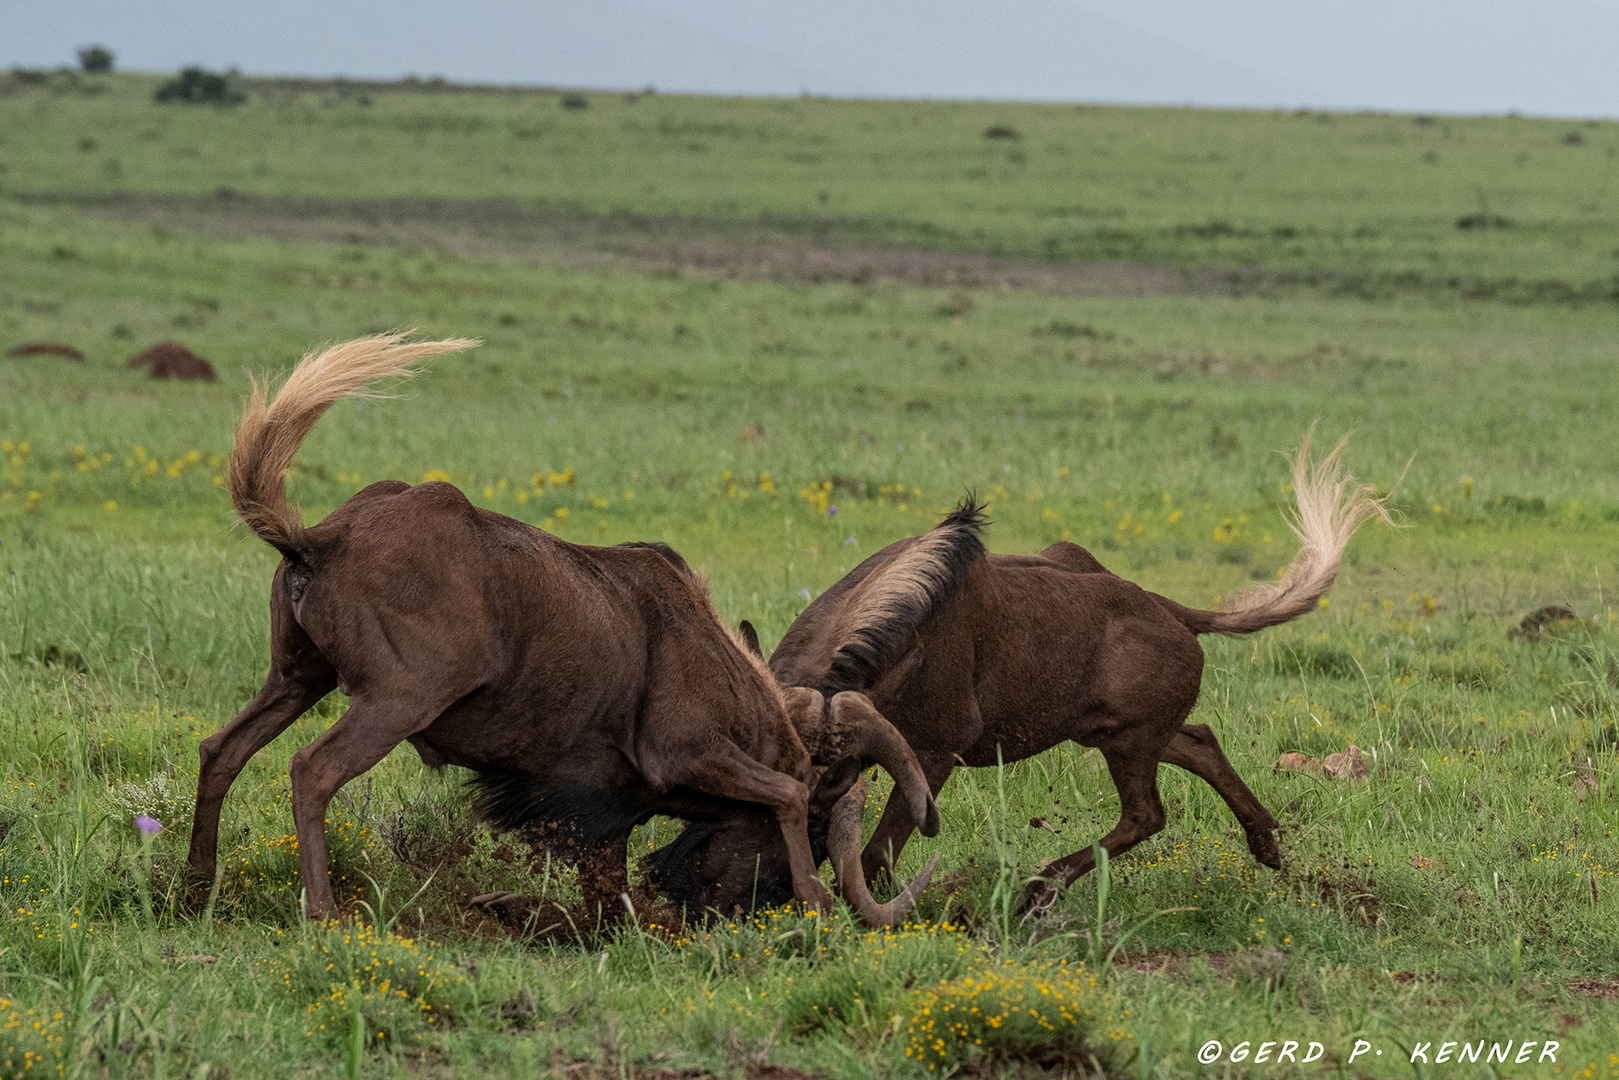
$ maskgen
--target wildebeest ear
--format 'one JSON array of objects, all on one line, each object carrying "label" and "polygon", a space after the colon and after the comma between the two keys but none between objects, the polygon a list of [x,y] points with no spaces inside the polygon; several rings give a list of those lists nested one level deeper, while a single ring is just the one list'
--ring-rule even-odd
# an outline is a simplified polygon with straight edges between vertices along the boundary
[{"label": "wildebeest ear", "polygon": [[749,650],[760,659],[764,659],[756,630],[749,620],[743,619],[739,625],[739,632]]},{"label": "wildebeest ear", "polygon": [[809,814],[812,819],[822,817],[830,813],[831,809],[848,791],[859,777],[861,772],[861,763],[858,757],[850,756],[835,763],[823,772],[809,800]]}]

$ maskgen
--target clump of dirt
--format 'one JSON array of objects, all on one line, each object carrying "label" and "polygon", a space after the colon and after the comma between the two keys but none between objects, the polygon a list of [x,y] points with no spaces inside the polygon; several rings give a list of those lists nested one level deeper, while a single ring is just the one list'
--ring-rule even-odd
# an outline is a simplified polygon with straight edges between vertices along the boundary
[{"label": "clump of dirt", "polygon": [[[581,901],[565,905],[546,899],[503,892],[475,896],[468,901],[469,906],[494,917],[506,933],[528,941],[570,943],[590,943],[630,922],[630,911],[623,907],[600,910]],[[683,913],[646,889],[638,889],[632,899],[635,921],[645,932],[672,940],[681,936],[686,929]]]},{"label": "clump of dirt", "polygon": [[1122,952],[1115,962],[1115,966],[1128,968],[1148,974],[1175,977],[1182,975],[1188,970],[1193,960],[1201,958],[1207,965],[1211,974],[1218,978],[1225,979],[1231,977],[1232,960],[1230,955],[1219,951],[1199,952],[1181,952],[1152,946],[1144,956],[1133,958]]},{"label": "clump of dirt", "polygon": [[1376,887],[1375,878],[1368,876],[1361,882],[1348,875],[1337,879],[1324,871],[1318,874],[1315,879],[1325,903],[1339,906],[1346,914],[1357,915],[1371,925],[1376,925],[1380,920],[1380,899],[1374,891]]},{"label": "clump of dirt", "polygon": [[83,362],[85,358],[83,353],[75,347],[61,343],[60,342],[32,342],[19,345],[8,351],[7,356],[14,358],[24,358],[40,356],[53,356],[76,362]]},{"label": "clump of dirt", "polygon": [[163,341],[153,345],[129,358],[125,366],[130,369],[150,368],[150,378],[190,381],[217,381],[215,370],[207,360],[197,355],[181,343],[173,341]]},{"label": "clump of dirt", "polygon": [[1569,992],[1581,996],[1602,998],[1609,1000],[1619,1000],[1619,979],[1581,978],[1573,981],[1568,986]]},{"label": "clump of dirt", "polygon": [[1508,632],[1508,640],[1521,638],[1532,641],[1540,640],[1544,635],[1560,626],[1570,626],[1580,623],[1579,617],[1569,608],[1558,605],[1547,605],[1524,617],[1517,627]]}]

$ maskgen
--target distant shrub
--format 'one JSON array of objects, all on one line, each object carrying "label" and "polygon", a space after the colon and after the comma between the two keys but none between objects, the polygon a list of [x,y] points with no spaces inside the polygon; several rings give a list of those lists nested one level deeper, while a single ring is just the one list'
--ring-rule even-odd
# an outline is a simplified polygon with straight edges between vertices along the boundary
[{"label": "distant shrub", "polygon": [[114,55],[112,51],[101,45],[91,45],[76,50],[81,70],[86,73],[111,73],[114,68]]},{"label": "distant shrub", "polygon": [[1099,331],[1089,324],[1079,324],[1064,320],[1054,320],[1045,327],[1037,327],[1034,332],[1037,336],[1044,334],[1066,338],[1082,338],[1099,341],[1112,341],[1115,335],[1107,331]]},{"label": "distant shrub", "polygon": [[983,138],[994,140],[1016,140],[1021,138],[1021,133],[1012,127],[1003,125],[994,125],[984,129]]},{"label": "distant shrub", "polygon": [[586,110],[589,106],[589,99],[583,95],[575,94],[569,94],[562,97],[561,102],[561,107],[565,109],[574,110]]},{"label": "distant shrub", "polygon": [[1495,505],[1505,512],[1519,515],[1539,517],[1546,515],[1548,507],[1546,501],[1543,497],[1524,497],[1512,494],[1499,496]]},{"label": "distant shrub", "polygon": [[1512,221],[1502,216],[1485,211],[1474,213],[1457,218],[1456,227],[1464,230],[1487,229],[1504,229],[1513,227]]},{"label": "distant shrub", "polygon": [[182,69],[178,78],[162,83],[154,93],[154,100],[160,103],[178,102],[188,104],[209,104],[227,106],[238,105],[246,100],[246,94],[234,85],[234,78],[229,74],[222,75],[196,67]]},{"label": "distant shrub", "polygon": [[1172,231],[1177,238],[1216,239],[1231,237],[1251,237],[1256,234],[1250,229],[1234,225],[1226,220],[1214,219],[1206,223],[1176,225]]}]

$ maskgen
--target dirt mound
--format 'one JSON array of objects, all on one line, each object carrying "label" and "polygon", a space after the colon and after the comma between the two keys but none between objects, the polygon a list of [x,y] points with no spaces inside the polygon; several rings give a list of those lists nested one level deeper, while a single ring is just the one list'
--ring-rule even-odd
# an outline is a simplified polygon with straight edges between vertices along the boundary
[{"label": "dirt mound", "polygon": [[1572,626],[1580,622],[1576,613],[1566,607],[1549,604],[1524,617],[1518,626],[1508,632],[1508,640],[1522,638],[1533,641],[1561,626]]},{"label": "dirt mound", "polygon": [[54,356],[77,362],[83,362],[85,358],[81,351],[71,346],[55,342],[29,342],[10,349],[7,355],[14,358],[24,358],[38,356]]},{"label": "dirt mound", "polygon": [[164,341],[155,344],[129,358],[125,366],[130,369],[150,368],[150,378],[194,381],[217,381],[217,376],[211,364],[205,359],[195,354],[184,345],[174,341]]},{"label": "dirt mound", "polygon": [[596,213],[541,202],[498,198],[334,198],[215,192],[210,194],[102,193],[43,193],[28,196],[32,202],[48,205],[68,204],[117,219],[231,237],[263,236],[286,241],[379,245],[438,246],[470,258],[491,253],[546,258],[593,267],[616,263],[727,278],[860,283],[881,279],[948,288],[1002,288],[1078,296],[1140,296],[1231,291],[1236,282],[1232,271],[1103,261],[1068,261],[916,249],[917,236],[874,232],[866,219],[819,216],[779,221],[767,215],[737,219],[674,214]]},{"label": "dirt mound", "polygon": [[[530,942],[591,943],[616,930],[625,923],[627,912],[620,909],[598,910],[581,902],[565,906],[551,901],[504,892],[473,896],[468,902],[470,907],[494,917],[506,933]],[[634,920],[644,931],[670,939],[681,936],[685,923],[682,913],[644,890],[637,890],[640,894],[632,900],[635,913]]]}]

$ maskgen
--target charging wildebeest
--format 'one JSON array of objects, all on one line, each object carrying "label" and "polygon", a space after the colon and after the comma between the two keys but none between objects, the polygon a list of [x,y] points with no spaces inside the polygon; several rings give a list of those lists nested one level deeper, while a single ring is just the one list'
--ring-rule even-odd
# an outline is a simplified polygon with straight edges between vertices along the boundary
[{"label": "charging wildebeest", "polygon": [[[982,767],[1021,760],[1067,740],[1100,749],[1121,799],[1121,819],[1100,843],[1114,857],[1158,832],[1167,823],[1155,780],[1160,761],[1185,768],[1214,786],[1241,823],[1254,858],[1277,869],[1276,822],[1230,766],[1209,726],[1184,723],[1199,696],[1204,659],[1197,634],[1242,635],[1287,622],[1313,610],[1334,581],[1347,543],[1362,523],[1388,514],[1368,486],[1357,486],[1341,472],[1338,448],[1312,468],[1308,436],[1292,461],[1300,549],[1280,581],[1252,589],[1221,612],[1189,608],[1120,579],[1079,545],[1061,541],[1032,556],[986,554],[979,538],[983,517],[970,500],[927,534],[893,543],[867,559],[808,606],[790,627],[768,662],[779,683],[833,693],[861,689],[910,742],[935,796],[956,764]],[[670,847],[651,856],[653,866],[701,863],[703,849],[711,844],[760,867],[752,895],[765,904],[785,899],[781,848],[752,819],[690,826]],[[861,861],[868,881],[894,864],[916,822],[902,800],[890,800]],[[720,906],[749,899],[731,879],[683,881],[674,892],[688,903]],[[1042,877],[1063,885],[1091,869],[1095,857],[1089,846],[1043,867]]]},{"label": "charging wildebeest", "polygon": [[[303,439],[330,406],[378,379],[408,375],[419,360],[477,344],[461,340],[407,344],[398,334],[362,338],[304,358],[271,402],[257,384],[236,432],[228,490],[241,520],[282,555],[271,588],[271,669],[264,687],[232,723],[200,744],[201,765],[189,860],[202,879],[214,878],[220,806],[247,760],[335,687],[352,696],[348,712],[291,760],[292,803],[308,916],[336,916],[324,832],[326,809],[335,792],[408,740],[428,765],[457,764],[477,771],[483,812],[498,827],[536,831],[550,847],[579,861],[585,902],[612,916],[627,885],[626,848],[631,828],[658,813],[698,821],[760,809],[781,834],[790,895],[817,908],[828,905],[811,836],[832,829],[832,811],[868,762],[880,763],[915,802],[915,817],[936,832],[938,817],[923,774],[905,742],[861,694],[780,688],[765,666],[720,623],[702,579],[663,545],[581,546],[473,505],[450,483],[379,482],[366,487],[318,524],[306,528],[286,497],[286,472]],[[893,922],[908,904],[874,905],[860,881],[844,883],[845,892],[873,922]]]}]

